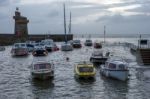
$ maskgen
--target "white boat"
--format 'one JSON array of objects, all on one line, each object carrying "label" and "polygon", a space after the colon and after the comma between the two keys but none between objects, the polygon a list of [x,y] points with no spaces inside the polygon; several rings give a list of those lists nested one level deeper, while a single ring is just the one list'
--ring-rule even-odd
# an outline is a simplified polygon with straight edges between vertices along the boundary
[{"label": "white boat", "polygon": [[108,59],[105,63],[105,65],[101,66],[100,73],[105,76],[108,77],[114,78],[122,81],[126,81],[128,78],[129,74],[128,65],[127,64],[122,58],[118,57],[112,57]]},{"label": "white boat", "polygon": [[63,43],[61,46],[61,50],[64,51],[72,51],[73,49],[72,45],[69,43]]},{"label": "white boat", "polygon": [[92,40],[88,39],[87,39],[84,44],[86,45],[84,46],[92,46],[93,45]]},{"label": "white boat", "polygon": [[35,41],[26,41],[27,47],[29,52],[31,52],[35,49],[34,48]]},{"label": "white boat", "polygon": [[12,56],[24,56],[28,55],[28,49],[26,43],[15,43],[12,48],[11,51]]},{"label": "white boat", "polygon": [[82,46],[81,41],[79,40],[73,40],[73,43],[72,44],[74,48],[81,48]]},{"label": "white boat", "polygon": [[0,51],[4,51],[5,49],[5,47],[4,46],[0,46]]},{"label": "white boat", "polygon": [[46,50],[50,52],[53,51],[54,46],[55,44],[53,40],[51,39],[44,39],[46,40],[42,40],[41,42],[44,46]]},{"label": "white boat", "polygon": [[47,56],[48,55],[48,51],[44,48],[46,47],[40,46],[35,46],[35,47],[32,53],[33,56]]},{"label": "white boat", "polygon": [[39,79],[43,79],[41,80],[52,78],[54,77],[54,64],[52,63],[47,62],[43,61],[36,61],[38,62],[33,62],[31,66],[31,72],[32,78]]},{"label": "white boat", "polygon": [[[64,51],[72,51],[73,49],[72,45],[69,43],[67,41],[66,28],[66,23],[65,10],[65,3],[64,5],[64,30],[65,36],[64,34],[65,40],[65,41],[61,46],[61,50]],[[70,26],[70,28],[71,28],[71,27]]]},{"label": "white boat", "polygon": [[91,62],[93,63],[97,63],[104,64],[106,60],[107,60],[109,56],[109,52],[105,53],[107,54],[105,55],[104,56],[102,51],[94,51],[91,56],[90,59]]}]

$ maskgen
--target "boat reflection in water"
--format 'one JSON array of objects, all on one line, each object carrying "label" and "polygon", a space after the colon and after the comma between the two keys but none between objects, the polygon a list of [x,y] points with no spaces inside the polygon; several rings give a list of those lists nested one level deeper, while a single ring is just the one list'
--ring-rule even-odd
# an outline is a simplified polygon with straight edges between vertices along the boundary
[{"label": "boat reflection in water", "polygon": [[128,93],[129,88],[128,90],[129,85],[128,87],[129,83],[128,81],[126,82],[121,81],[113,79],[112,79],[105,77],[101,76],[101,80],[103,80],[103,87],[104,91],[103,91],[105,95],[104,98],[106,99],[110,99],[111,96],[111,99],[126,99],[128,97],[126,93]]},{"label": "boat reflection in water", "polygon": [[[31,81],[32,87],[31,88],[33,95],[32,99],[46,99],[50,98],[51,99],[52,98],[53,99],[54,95],[53,91],[55,84],[54,86],[53,80],[50,79],[46,80],[42,80],[32,79]],[[39,90],[41,91],[38,91]]]},{"label": "boat reflection in water", "polygon": [[74,77],[77,82],[84,85],[85,84],[91,84],[95,82],[96,80],[96,79],[92,77],[88,79],[82,78],[80,78]]},{"label": "boat reflection in water", "polygon": [[53,88],[54,86],[53,79],[42,80],[36,79],[32,79],[31,82],[32,85],[37,88],[46,89]]}]

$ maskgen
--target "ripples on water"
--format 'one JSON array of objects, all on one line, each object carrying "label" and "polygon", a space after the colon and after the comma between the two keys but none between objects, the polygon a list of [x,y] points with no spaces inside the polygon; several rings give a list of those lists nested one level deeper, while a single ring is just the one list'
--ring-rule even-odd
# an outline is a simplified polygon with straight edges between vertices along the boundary
[{"label": "ripples on water", "polygon": [[[106,46],[102,49],[106,50],[105,49],[111,50],[114,54],[124,57],[129,64],[130,68],[130,76],[128,81],[126,82],[110,79],[104,77],[99,74],[99,67],[96,67],[97,70],[96,79],[92,81],[78,80],[77,81],[74,77],[74,64],[82,60],[89,60],[90,56],[94,49],[91,47],[84,47],[83,45],[82,49],[75,49],[74,51],[68,52],[64,52],[60,51],[51,53],[49,53],[49,55],[45,57],[34,57],[30,54],[29,56],[25,57],[12,57],[10,54],[11,46],[8,46],[4,52],[0,52],[1,57],[0,58],[0,76],[1,74],[0,81],[0,99],[127,99],[125,98],[132,99],[148,99],[150,96],[149,91],[150,93],[150,75],[149,77],[150,72],[147,68],[149,67],[139,66],[137,65],[135,56],[132,55],[127,47],[117,46]],[[30,70],[30,64],[31,64],[33,60],[39,60],[39,59],[52,61],[55,65],[55,76],[53,80],[41,81],[39,81],[31,79]],[[71,59],[68,61],[66,61],[66,57],[68,57]]]}]

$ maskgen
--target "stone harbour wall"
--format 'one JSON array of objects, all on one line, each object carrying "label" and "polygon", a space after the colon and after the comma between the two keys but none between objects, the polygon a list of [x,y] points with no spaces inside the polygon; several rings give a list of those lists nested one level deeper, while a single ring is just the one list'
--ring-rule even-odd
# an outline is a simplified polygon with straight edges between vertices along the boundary
[{"label": "stone harbour wall", "polygon": [[[52,39],[57,42],[61,42],[66,40],[65,39],[64,34],[55,34],[47,35],[33,34],[35,35],[31,34],[33,35],[28,35],[28,36],[24,38],[22,37],[18,37],[13,34],[0,34],[0,46],[11,45],[17,42],[24,42],[28,40],[34,41],[38,41],[36,42],[46,39]],[[73,38],[73,34],[67,34],[67,40],[72,40]]]}]

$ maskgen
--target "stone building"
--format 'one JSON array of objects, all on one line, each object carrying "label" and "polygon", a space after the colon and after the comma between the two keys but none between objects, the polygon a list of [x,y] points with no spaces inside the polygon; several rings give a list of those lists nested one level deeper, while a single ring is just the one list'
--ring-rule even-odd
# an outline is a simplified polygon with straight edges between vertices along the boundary
[{"label": "stone building", "polygon": [[15,24],[14,33],[16,37],[17,38],[22,41],[23,41],[27,40],[28,36],[28,29],[27,25],[29,22],[29,20],[25,17],[20,15],[22,14],[19,12],[19,8],[16,8],[15,15],[16,16],[13,16],[14,21],[15,19]]},{"label": "stone building", "polygon": [[[20,12],[19,13],[19,8],[16,8],[15,15],[14,14],[13,18],[15,21],[14,33],[0,33],[0,45],[10,45],[17,42],[24,42],[28,40],[40,41],[41,40],[51,38],[49,39],[53,39],[53,40],[58,42],[66,40],[64,38],[65,35],[61,33],[59,34],[47,34],[49,35],[43,34],[35,34],[29,33],[28,35],[28,28],[27,23],[28,25],[29,21],[26,17],[22,16]],[[67,34],[67,38],[68,40],[72,40],[73,38],[73,34]]]}]

